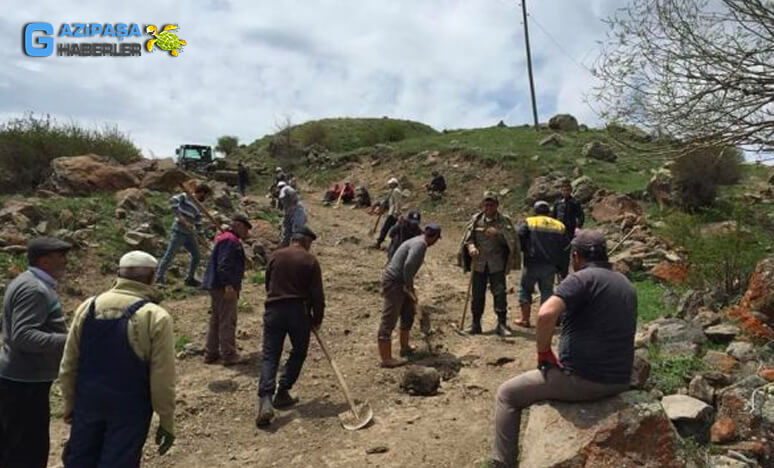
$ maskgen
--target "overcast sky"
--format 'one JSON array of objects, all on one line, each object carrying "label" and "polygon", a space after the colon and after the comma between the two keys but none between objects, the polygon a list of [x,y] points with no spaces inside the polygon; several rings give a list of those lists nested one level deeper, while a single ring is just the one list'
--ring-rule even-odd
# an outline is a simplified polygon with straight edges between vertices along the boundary
[{"label": "overcast sky", "polygon": [[[510,125],[531,122],[521,11],[518,1],[498,0],[324,0],[267,1],[205,0],[149,3],[59,0],[4,0],[0,22],[0,120],[31,111],[91,125],[113,124],[126,131],[145,154],[169,156],[180,142],[214,143],[218,135],[235,134],[245,143],[274,131],[276,124],[288,115],[294,123],[324,117],[348,116],[391,117],[421,121],[438,129],[489,126],[502,119]],[[583,100],[593,80],[582,66],[591,67],[597,54],[597,41],[605,37],[606,27],[601,20],[623,4],[623,0],[531,0],[528,4],[540,121],[559,111],[574,113],[583,123],[599,123]],[[91,22],[104,23],[179,24],[179,36],[189,43],[177,59],[160,50],[138,57],[25,57],[21,45],[23,25],[34,21],[51,22],[57,32],[62,23]],[[69,40],[80,42],[116,42],[111,38]],[[125,40],[144,43],[149,36]]]}]

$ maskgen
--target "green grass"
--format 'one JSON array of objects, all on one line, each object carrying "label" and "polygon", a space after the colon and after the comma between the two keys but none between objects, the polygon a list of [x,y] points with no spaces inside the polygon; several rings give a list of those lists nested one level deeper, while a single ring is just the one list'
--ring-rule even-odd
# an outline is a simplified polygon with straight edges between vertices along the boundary
[{"label": "green grass", "polygon": [[651,278],[633,282],[637,291],[638,303],[638,321],[642,324],[647,323],[668,314],[672,312],[663,302],[662,298],[666,288]]},{"label": "green grass", "polygon": [[251,282],[256,285],[264,285],[265,283],[265,273],[262,269],[258,271],[254,272],[250,279]]},{"label": "green grass", "polygon": [[278,211],[271,209],[273,210],[266,210],[262,211],[257,214],[257,218],[261,219],[273,225],[278,225],[281,220],[281,216]]},{"label": "green grass", "polygon": [[186,335],[180,335],[176,337],[175,342],[175,350],[176,352],[180,352],[184,351],[186,345],[191,343],[192,342],[191,338]]},{"label": "green grass", "polygon": [[699,358],[692,356],[668,356],[662,355],[658,347],[654,345],[649,348],[649,359],[651,366],[650,383],[666,395],[672,394],[682,387],[686,387],[691,378],[699,371],[704,368],[704,364]]}]

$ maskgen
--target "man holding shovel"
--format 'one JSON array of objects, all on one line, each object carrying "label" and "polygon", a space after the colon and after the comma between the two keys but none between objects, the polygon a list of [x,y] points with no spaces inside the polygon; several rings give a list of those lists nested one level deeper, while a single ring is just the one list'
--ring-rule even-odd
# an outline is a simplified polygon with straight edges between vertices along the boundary
[{"label": "man holding shovel", "polygon": [[[298,400],[289,393],[298,378],[307,354],[312,329],[318,329],[323,320],[325,304],[321,271],[318,261],[309,251],[316,236],[309,228],[304,226],[292,234],[290,246],[274,251],[269,260],[265,274],[267,297],[265,304],[262,358],[258,395],[259,401],[256,425],[261,428],[270,425],[274,417],[274,407],[281,409],[293,406]],[[276,375],[286,335],[290,338],[292,348],[284,372],[276,384]]]},{"label": "man holding shovel", "polygon": [[441,228],[436,224],[429,224],[424,231],[424,235],[415,237],[403,243],[396,251],[385,270],[382,279],[382,294],[384,298],[384,305],[377,337],[379,354],[381,359],[381,367],[392,368],[402,365],[403,361],[393,359],[391,341],[394,328],[400,317],[400,356],[409,356],[413,351],[409,344],[410,332],[416,311],[417,297],[413,282],[415,276],[423,262],[427,248],[436,243],[441,237]]}]

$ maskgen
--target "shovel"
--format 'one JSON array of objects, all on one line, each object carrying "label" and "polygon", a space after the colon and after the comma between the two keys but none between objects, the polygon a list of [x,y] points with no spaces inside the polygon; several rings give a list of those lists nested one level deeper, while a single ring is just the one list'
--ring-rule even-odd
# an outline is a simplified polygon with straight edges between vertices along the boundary
[{"label": "shovel", "polygon": [[348,430],[353,431],[361,429],[367,426],[373,420],[373,412],[368,402],[356,406],[351,396],[348,388],[335,362],[330,355],[324,343],[316,329],[311,329],[324,354],[333,369],[339,384],[345,396],[350,407],[350,411],[345,412],[338,415],[340,421],[343,427]]}]

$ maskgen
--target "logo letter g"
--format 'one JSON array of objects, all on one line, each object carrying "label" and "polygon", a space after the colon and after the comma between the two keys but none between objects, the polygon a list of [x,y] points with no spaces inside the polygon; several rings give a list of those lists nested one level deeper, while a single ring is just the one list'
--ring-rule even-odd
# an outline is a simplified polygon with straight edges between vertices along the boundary
[{"label": "logo letter g", "polygon": [[[28,23],[24,29],[24,41],[23,45],[25,54],[31,57],[41,57],[50,56],[53,52],[53,38],[49,37],[54,31],[51,23]],[[40,35],[35,38],[32,36],[36,32],[41,32],[45,35]]]}]

